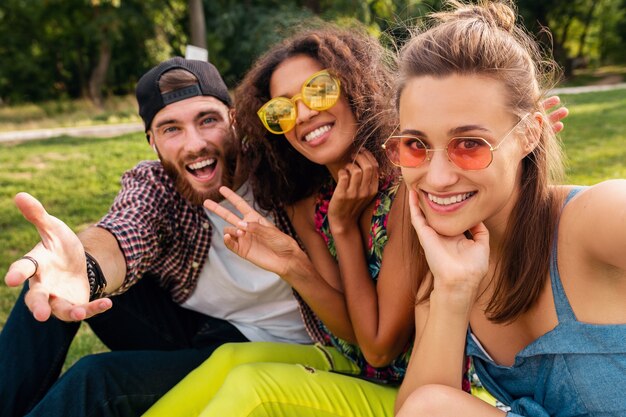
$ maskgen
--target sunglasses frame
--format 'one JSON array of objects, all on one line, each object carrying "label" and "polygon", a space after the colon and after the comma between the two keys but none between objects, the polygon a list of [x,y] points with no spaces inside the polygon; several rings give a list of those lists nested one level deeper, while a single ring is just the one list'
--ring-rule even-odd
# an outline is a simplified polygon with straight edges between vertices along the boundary
[{"label": "sunglasses frame", "polygon": [[[296,94],[292,98],[282,97],[275,97],[266,102],[257,112],[257,114],[264,126],[268,131],[274,134],[283,134],[287,133],[293,129],[295,125],[286,130],[278,131],[271,129],[266,118],[266,109],[273,103],[282,101],[286,101],[292,104],[295,112],[295,118],[297,118],[297,107],[296,102],[300,100],[310,109],[317,111],[324,111],[333,107],[338,101],[341,95],[341,83],[340,79],[330,73],[326,68],[313,74],[303,82],[300,93]],[[305,98],[304,90],[307,85],[308,84],[317,77],[323,75],[327,75],[336,83],[338,91],[336,100],[330,105],[312,109],[310,105]]]},{"label": "sunglasses frame", "polygon": [[[465,171],[475,171],[485,169],[489,167],[493,160],[493,153],[498,150],[503,143],[511,134],[531,113],[527,113],[505,134],[496,146],[492,146],[485,138],[477,136],[460,136],[452,137],[448,142],[444,148],[429,148],[425,142],[417,136],[408,134],[406,135],[391,135],[381,146],[390,162],[397,167],[412,168],[416,168],[422,166],[426,161],[430,162],[432,157],[431,154],[437,151],[446,151],[446,156],[449,162],[450,162],[457,167]],[[449,152],[449,147],[451,143],[458,140],[481,140],[489,147],[490,153],[490,160],[484,167],[473,169],[463,168],[451,159]],[[398,139],[399,140],[403,138],[410,138],[418,141],[424,146],[425,156],[423,160],[418,165],[402,165],[393,161],[389,156],[387,144],[392,140]]]}]

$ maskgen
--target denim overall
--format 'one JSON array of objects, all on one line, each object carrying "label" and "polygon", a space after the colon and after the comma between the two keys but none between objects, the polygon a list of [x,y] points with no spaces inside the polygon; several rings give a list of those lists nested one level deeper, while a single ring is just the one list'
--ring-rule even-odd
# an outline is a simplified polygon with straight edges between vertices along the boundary
[{"label": "denim overall", "polygon": [[[492,361],[469,332],[466,347],[468,355],[472,356],[477,374],[485,388],[500,401],[511,407],[507,417],[606,417],[626,417],[626,324],[610,325],[587,324],[577,321],[563,288],[557,266],[557,241],[555,232],[551,255],[550,278],[559,325],[534,341],[517,354],[513,366],[499,366]],[[576,187],[567,197],[565,204],[582,189]]]}]

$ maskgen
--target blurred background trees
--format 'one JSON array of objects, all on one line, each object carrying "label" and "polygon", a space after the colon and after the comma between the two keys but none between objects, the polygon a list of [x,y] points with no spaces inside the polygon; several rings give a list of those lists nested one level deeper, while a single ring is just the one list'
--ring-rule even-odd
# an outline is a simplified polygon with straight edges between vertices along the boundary
[{"label": "blurred background trees", "polygon": [[[159,61],[175,55],[183,55],[187,43],[207,47],[210,59],[220,70],[229,86],[234,87],[256,57],[271,45],[296,29],[311,26],[322,20],[333,21],[346,27],[358,22],[367,26],[373,35],[387,34],[399,44],[406,35],[406,28],[425,14],[441,7],[440,0],[137,0],[1,0],[0,9],[0,104],[38,101],[42,100],[87,97],[98,106],[106,97],[131,93],[140,75]],[[567,76],[576,67],[626,63],[626,0],[518,0],[517,4],[524,23],[534,33],[539,34],[543,27],[548,28],[553,36],[537,35],[546,45],[551,45]]]},{"label": "blurred background trees", "polygon": [[556,60],[563,66],[566,77],[571,75],[573,69],[579,67],[615,64],[623,64],[626,60],[626,0],[526,0],[518,2],[520,14],[524,17],[525,25],[534,33],[539,33],[542,28],[549,28],[552,37],[538,35],[547,45],[551,41]]}]

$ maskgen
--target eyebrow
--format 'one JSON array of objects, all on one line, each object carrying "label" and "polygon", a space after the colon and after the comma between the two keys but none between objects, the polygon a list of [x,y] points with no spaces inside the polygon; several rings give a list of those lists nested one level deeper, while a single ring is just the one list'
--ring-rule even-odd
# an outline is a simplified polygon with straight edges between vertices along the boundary
[{"label": "eyebrow", "polygon": [[167,119],[169,120],[164,120],[157,123],[157,124],[153,127],[157,129],[165,125],[177,123],[177,120],[175,119]]},{"label": "eyebrow", "polygon": [[286,93],[284,94],[280,94],[273,96],[270,94],[269,93],[270,99],[270,100],[274,98],[285,98],[290,100],[295,96],[301,92],[302,91],[298,91],[296,94],[292,95]]},{"label": "eyebrow", "polygon": [[469,131],[481,131],[489,133],[491,132],[490,130],[482,126],[478,125],[463,125],[465,126],[461,126],[451,129],[447,132],[451,135],[455,135]]},{"label": "eyebrow", "polygon": [[[223,116],[218,110],[214,109],[209,109],[202,111],[198,112],[194,117],[194,122],[200,120],[209,115],[216,115],[223,119]],[[157,129],[165,125],[172,124],[180,123],[180,121],[176,119],[167,119],[159,122],[155,125],[156,130]]]},{"label": "eyebrow", "polygon": [[199,112],[198,112],[194,118],[194,121],[197,121],[206,117],[210,115],[217,116],[223,119],[223,115],[219,111],[214,109],[209,109],[211,110],[207,110]]},{"label": "eyebrow", "polygon": [[[282,98],[286,98],[290,100],[295,96],[301,93],[302,91],[302,87],[304,84],[302,83],[295,94],[290,94],[290,93],[286,91],[282,91],[278,90],[282,93],[272,96],[271,92],[269,95],[269,99],[277,98],[281,97]],[[280,87],[282,88],[285,86],[281,85]]]},{"label": "eyebrow", "polygon": [[[453,128],[448,131],[448,135],[452,136],[460,134],[469,131],[482,131],[490,133],[491,131],[488,129],[479,125],[466,125]],[[401,132],[404,134],[408,134],[421,137],[429,137],[425,133],[419,130],[413,129],[406,129]]]}]

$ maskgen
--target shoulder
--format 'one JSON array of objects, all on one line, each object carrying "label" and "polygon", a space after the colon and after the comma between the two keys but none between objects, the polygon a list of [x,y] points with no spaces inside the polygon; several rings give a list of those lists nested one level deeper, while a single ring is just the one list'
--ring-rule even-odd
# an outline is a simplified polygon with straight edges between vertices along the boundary
[{"label": "shoulder", "polygon": [[588,198],[594,199],[599,197],[602,199],[608,198],[612,201],[623,201],[626,197],[626,179],[614,179],[612,180],[607,180],[599,183],[593,186],[588,187],[587,192]]},{"label": "shoulder", "polygon": [[172,179],[169,177],[160,161],[142,161],[134,167],[123,174],[123,180],[134,180],[143,183],[147,186],[154,184],[169,184],[173,183]]},{"label": "shoulder", "polygon": [[[621,179],[617,180],[608,180],[589,187],[583,187],[567,204],[564,210],[567,210],[569,217],[573,214],[578,220],[587,219],[595,221],[600,220],[597,216],[604,214],[609,216],[608,220],[615,219],[620,212],[623,216],[626,211],[626,180]],[[556,188],[561,194],[566,195],[576,188],[575,186],[564,186]]]},{"label": "shoulder", "polygon": [[122,177],[121,182],[122,188],[119,193],[113,207],[119,209],[133,207],[151,207],[151,211],[158,212],[162,212],[167,211],[167,207],[183,204],[182,196],[177,193],[175,185],[172,179],[165,171],[160,161],[142,161],[133,168],[125,172]]},{"label": "shoulder", "polygon": [[302,199],[287,207],[286,210],[293,226],[296,232],[308,250],[311,250],[311,243],[322,239],[317,230],[316,222],[321,221],[321,217],[316,214],[317,194],[315,194]]},{"label": "shoulder", "polygon": [[167,174],[160,161],[142,161],[132,168],[123,173],[121,180],[122,191],[142,190],[140,192],[157,192],[159,189],[159,195],[166,191],[169,193],[175,190],[175,184],[171,177]]},{"label": "shoulder", "polygon": [[300,235],[309,231],[315,231],[315,211],[317,199],[315,194],[298,201],[292,205],[286,208],[286,210],[298,234]]},{"label": "shoulder", "polygon": [[400,182],[389,189],[393,191],[393,192],[387,225],[387,230],[390,238],[394,229],[401,229],[404,227],[412,227],[410,221],[410,214],[408,206],[408,191],[404,182]]},{"label": "shoulder", "polygon": [[611,257],[613,252],[622,252],[626,247],[626,180],[608,180],[583,189],[569,201],[563,210],[559,227],[559,234],[563,233],[573,242],[577,242],[580,248],[593,259],[606,263],[614,263]]}]

